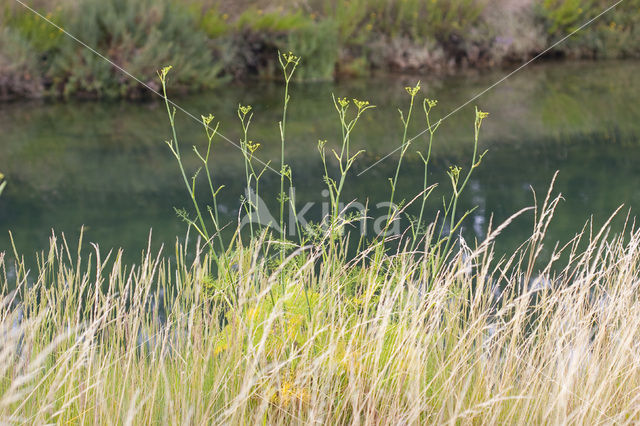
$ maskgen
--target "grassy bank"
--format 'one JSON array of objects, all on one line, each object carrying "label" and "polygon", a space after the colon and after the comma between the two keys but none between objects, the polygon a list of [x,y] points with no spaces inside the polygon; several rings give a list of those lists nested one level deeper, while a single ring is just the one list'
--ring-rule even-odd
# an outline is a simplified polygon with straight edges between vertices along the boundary
[{"label": "grassy bank", "polygon": [[[469,212],[461,211],[457,202],[484,154],[477,151],[480,132],[487,114],[478,110],[469,127],[473,130],[473,154],[464,167],[453,166],[443,178],[450,190],[437,217],[422,215],[434,185],[428,172],[432,144],[438,137],[438,101],[422,97],[420,84],[406,88],[396,172],[389,180],[389,211],[375,234],[359,235],[350,229],[365,217],[346,213],[343,190],[350,180],[351,167],[361,153],[351,150],[350,138],[372,106],[368,101],[335,97],[336,123],[343,138],[333,150],[323,140],[318,143],[331,208],[323,221],[302,229],[302,223],[286,224],[282,210],[295,208],[294,181],[286,156],[288,106],[299,59],[290,53],[277,56],[285,89],[280,120],[281,158],[268,166],[280,172],[280,194],[261,194],[260,185],[265,166],[257,160],[261,148],[252,138],[252,107],[238,106],[238,124],[244,132],[240,142],[248,192],[278,200],[281,214],[268,227],[251,220],[228,240],[221,231],[238,225],[220,222],[216,200],[221,190],[209,162],[218,150],[217,122],[212,115],[203,116],[204,148],[186,149],[180,142],[171,103],[164,95],[170,127],[167,148],[176,160],[193,206],[178,212],[192,234],[187,243],[159,253],[145,252],[137,265],[123,265],[121,252],[82,251],[61,237],[52,236],[49,250],[38,257],[38,267],[29,271],[18,253],[0,252],[0,335],[0,420],[4,423],[262,423],[413,424],[453,422],[468,423],[637,423],[637,389],[640,381],[638,287],[640,233],[631,223],[613,237],[607,224],[599,231],[588,225],[566,245],[555,245],[547,258],[543,239],[561,197],[551,190],[535,203],[531,237],[509,256],[495,257],[494,241],[518,214],[500,225],[490,224],[485,240],[466,244],[459,229]],[[413,200],[399,200],[395,188],[408,150],[419,150],[424,165],[424,185]],[[395,229],[396,220],[412,202],[422,207],[407,229]],[[406,138],[411,120],[422,120],[430,130],[419,142]],[[257,196],[245,198],[239,216],[259,218]],[[168,67],[160,71],[160,86],[165,93],[173,71]],[[202,165],[195,173],[184,167],[186,155],[195,157]],[[196,200],[196,185],[210,188],[211,199]],[[291,238],[289,227],[300,228]]]},{"label": "grassy bank", "polygon": [[[159,1],[99,0],[39,0],[28,3],[47,17],[108,57],[155,89],[154,70],[164,63],[182,64],[173,87],[185,90],[195,90],[217,84],[227,78],[278,78],[277,63],[272,60],[277,50],[292,49],[308,59],[296,78],[304,80],[325,80],[343,76],[363,76],[375,71],[428,72],[447,73],[461,68],[500,66],[506,62],[526,60],[596,15],[611,3],[603,0],[501,0],[493,3],[483,0],[389,0],[315,0],[301,3],[288,0],[273,2],[240,2],[224,0],[163,0]],[[0,9],[0,98],[32,96],[138,97],[146,94],[144,87],[68,38],[17,3],[9,1]],[[550,56],[580,58],[621,58],[638,57],[638,23],[640,4],[637,0],[628,0],[556,49]]]},{"label": "grassy bank", "polygon": [[[52,239],[51,251],[43,256],[40,270],[27,272],[0,257],[4,288],[0,316],[3,345],[0,360],[0,418],[7,423],[71,422],[76,423],[302,423],[417,423],[454,421],[466,423],[614,423],[638,422],[637,389],[640,376],[637,286],[640,234],[634,230],[628,237],[604,241],[601,234],[580,236],[590,242],[586,250],[572,254],[573,263],[550,281],[530,275],[540,235],[536,233],[512,259],[493,260],[489,243],[464,256],[457,253],[434,278],[425,269],[425,258],[401,252],[370,263],[364,255],[350,262],[336,258],[322,260],[322,250],[313,246],[295,251],[277,268],[260,256],[272,241],[260,240],[226,255],[237,267],[223,284],[210,278],[216,263],[206,254],[186,263],[179,247],[177,263],[163,254],[144,255],[139,266],[122,266],[117,253],[78,253],[61,240]],[[547,209],[535,231],[542,231],[550,213]],[[224,287],[233,284],[236,299],[230,301]],[[465,267],[467,260],[475,266],[471,275]],[[6,286],[17,287],[16,292],[8,292]]]}]

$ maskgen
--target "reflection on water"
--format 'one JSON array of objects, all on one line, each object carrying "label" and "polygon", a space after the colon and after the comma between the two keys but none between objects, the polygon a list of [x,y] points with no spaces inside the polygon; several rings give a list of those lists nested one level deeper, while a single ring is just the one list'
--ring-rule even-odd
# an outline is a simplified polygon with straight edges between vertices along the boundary
[{"label": "reflection on water", "polygon": [[[170,137],[166,117],[161,103],[28,103],[0,104],[0,169],[10,181],[0,201],[0,251],[10,250],[8,231],[12,231],[19,251],[27,255],[46,246],[52,229],[75,240],[82,225],[86,228],[86,240],[99,243],[103,249],[123,246],[132,262],[146,246],[151,227],[155,248],[185,235],[185,225],[176,218],[172,207],[189,207],[174,160],[163,141]],[[550,240],[567,239],[593,214],[599,224],[622,203],[633,209],[640,204],[640,172],[635,164],[640,155],[640,107],[636,101],[640,92],[640,63],[533,65],[479,99],[477,104],[492,115],[483,124],[480,147],[490,150],[468,188],[463,207],[478,206],[465,225],[467,236],[482,238],[492,217],[494,224],[533,202],[531,187],[542,197],[555,171],[561,170],[556,188],[565,195],[550,231]],[[397,107],[406,108],[407,96],[402,87],[421,78],[426,96],[440,100],[434,116],[443,116],[501,77],[500,73],[457,76],[437,81],[424,76],[353,81],[335,85],[311,84],[294,87],[288,124],[287,161],[292,165],[298,203],[324,203],[321,166],[316,148],[318,139],[328,139],[328,147],[337,143],[339,129],[330,94],[367,99],[379,106],[363,118],[353,136],[352,147],[367,152],[353,168],[359,172],[399,145],[401,133]],[[232,140],[239,140],[239,124],[234,112],[238,103],[253,105],[255,114],[249,138],[261,143],[260,159],[279,162],[278,127],[282,88],[276,85],[247,85],[177,100],[182,106],[196,115],[214,113],[221,122],[221,132]],[[442,183],[431,200],[431,215],[437,210],[447,186],[446,169],[454,163],[467,169],[473,137],[473,105],[468,106],[442,124],[436,137],[430,180]],[[227,220],[236,220],[244,173],[240,153],[230,144],[218,138],[215,148],[214,174],[219,183],[224,185],[222,205]],[[359,177],[351,176],[343,199],[374,203],[389,199],[388,177],[395,166],[393,157]],[[413,197],[422,187],[422,162],[414,152],[427,142],[419,137],[409,152],[397,190],[406,198]],[[531,233],[533,214],[518,219],[498,242],[506,249],[515,247]],[[186,154],[190,145],[206,143],[201,126],[181,116],[177,127]],[[275,206],[279,177],[266,172],[261,191],[268,205]],[[418,111],[410,128],[413,136],[425,127],[424,117]],[[312,209],[306,218],[319,219],[320,209]],[[198,167],[194,157],[186,160],[191,169]]]}]

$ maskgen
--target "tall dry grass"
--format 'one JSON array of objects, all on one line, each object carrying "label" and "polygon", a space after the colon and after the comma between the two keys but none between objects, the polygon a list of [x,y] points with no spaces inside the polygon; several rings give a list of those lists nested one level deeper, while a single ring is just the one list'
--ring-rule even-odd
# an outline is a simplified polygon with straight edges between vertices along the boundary
[{"label": "tall dry grass", "polygon": [[[550,259],[543,260],[542,240],[559,199],[548,196],[536,210],[536,221],[531,238],[509,258],[495,258],[492,241],[509,223],[491,230],[487,239],[472,250],[463,244],[434,277],[430,274],[428,254],[401,250],[373,261],[375,246],[349,261],[338,257],[321,260],[322,246],[302,246],[275,269],[261,253],[273,243],[264,236],[227,253],[231,266],[225,280],[212,279],[213,260],[202,252],[187,262],[188,247],[176,246],[174,260],[167,253],[145,254],[137,266],[122,265],[120,253],[82,253],[53,235],[49,252],[39,257],[37,270],[26,270],[22,260],[14,262],[0,253],[0,279],[3,297],[0,307],[0,423],[193,423],[359,423],[364,424],[483,423],[634,423],[640,419],[638,399],[640,380],[640,306],[639,302],[640,232],[631,223],[619,236],[610,236],[608,226],[596,232],[589,223],[567,246],[556,246]],[[233,285],[235,301],[229,299],[227,287]],[[562,256],[566,266],[555,265]],[[283,274],[286,287],[280,290]]]}]

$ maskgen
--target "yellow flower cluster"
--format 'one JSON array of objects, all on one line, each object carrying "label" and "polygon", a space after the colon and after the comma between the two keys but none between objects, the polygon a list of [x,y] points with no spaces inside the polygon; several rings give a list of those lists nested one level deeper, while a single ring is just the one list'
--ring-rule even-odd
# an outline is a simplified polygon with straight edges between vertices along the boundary
[{"label": "yellow flower cluster", "polygon": [[169,72],[172,68],[172,66],[170,65],[162,68],[159,74],[160,74],[161,79],[163,79],[164,80]]},{"label": "yellow flower cluster", "polygon": [[204,116],[202,115],[201,117],[204,124],[204,125],[208,127],[215,117],[214,115],[210,114],[206,116]]},{"label": "yellow flower cluster", "polygon": [[309,396],[308,392],[304,389],[299,387],[292,381],[287,380],[282,383],[280,388],[274,396],[272,402],[278,405],[283,406],[288,406],[294,404],[305,404],[309,402]]},{"label": "yellow flower cluster", "polygon": [[239,105],[239,111],[243,114],[241,115],[245,116],[250,112],[252,108],[250,105],[246,106]]},{"label": "yellow flower cluster", "polygon": [[420,82],[419,80],[415,87],[411,87],[409,86],[405,87],[405,90],[412,96],[414,96],[420,91],[421,87]]},{"label": "yellow flower cluster", "polygon": [[297,65],[300,59],[300,58],[296,56],[290,51],[290,52],[282,54],[282,59],[283,57],[285,63],[288,64],[293,63]]},{"label": "yellow flower cluster", "polygon": [[255,142],[255,144],[253,141],[249,141],[247,144],[247,148],[252,154],[260,147],[260,143]]},{"label": "yellow flower cluster", "polygon": [[357,108],[360,110],[368,106],[369,105],[369,101],[361,101],[357,99],[353,99],[353,101]]}]

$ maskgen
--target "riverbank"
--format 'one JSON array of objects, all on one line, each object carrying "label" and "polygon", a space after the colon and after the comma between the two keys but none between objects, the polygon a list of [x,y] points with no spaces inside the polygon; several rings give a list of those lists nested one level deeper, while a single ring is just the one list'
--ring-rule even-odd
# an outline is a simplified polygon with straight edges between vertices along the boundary
[{"label": "riverbank", "polygon": [[[305,59],[296,78],[303,81],[328,80],[386,72],[447,74],[470,68],[490,68],[526,61],[609,6],[604,0],[583,1],[481,0],[388,1],[370,0],[317,0],[299,4],[291,0],[246,2],[202,0],[143,0],[134,2],[126,0],[40,0],[32,4],[44,16],[108,57],[140,80],[135,81],[17,3],[8,3],[0,12],[0,99],[32,97],[115,97],[136,98],[149,96],[145,84],[157,90],[155,70],[166,64],[180,64],[174,80],[174,91],[191,91],[213,87],[231,79],[278,79],[276,52],[291,50]],[[555,59],[603,59],[640,57],[639,31],[640,1],[626,1],[547,55]]]}]

